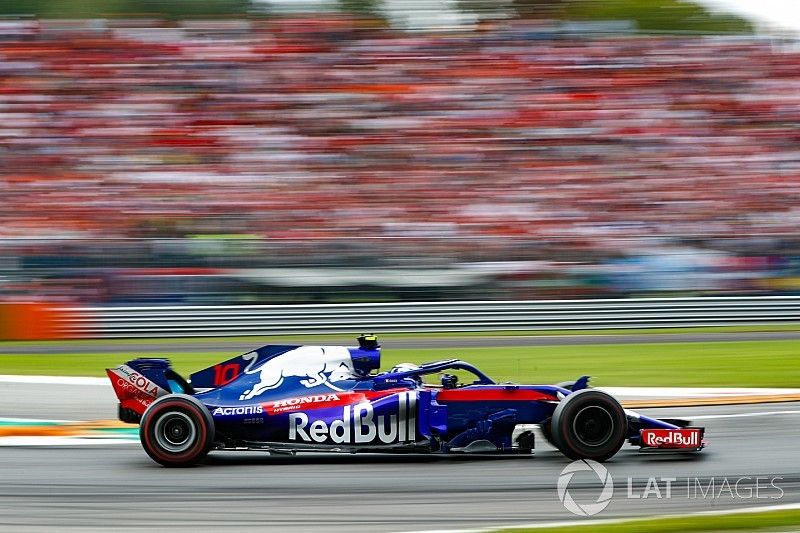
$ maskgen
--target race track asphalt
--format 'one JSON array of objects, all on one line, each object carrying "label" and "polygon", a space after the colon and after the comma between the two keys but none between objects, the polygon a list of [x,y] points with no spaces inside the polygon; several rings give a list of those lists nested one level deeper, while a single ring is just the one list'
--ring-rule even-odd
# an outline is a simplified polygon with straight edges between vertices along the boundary
[{"label": "race track asphalt", "polygon": [[[556,478],[569,461],[548,446],[539,442],[534,457],[460,457],[345,455],[272,456],[258,452],[213,452],[203,465],[187,469],[165,469],[152,462],[137,443],[81,446],[0,447],[0,531],[110,531],[177,531],[382,532],[468,528],[578,519],[563,508],[556,493]],[[646,410],[648,414],[686,417],[715,416],[698,422],[706,425],[709,448],[696,455],[643,455],[626,448],[606,464],[614,481],[614,497],[598,518],[663,514],[800,502],[800,403]],[[598,478],[586,473],[578,473],[569,485],[571,495],[579,503],[593,503],[600,493]],[[62,410],[56,405],[16,411],[8,400],[2,406],[2,416],[63,417],[82,402],[77,400]],[[627,498],[629,476],[632,496],[643,496],[650,475],[656,478],[661,498],[651,489],[648,498]],[[672,478],[670,499],[666,497],[666,482],[660,478]]]},{"label": "race track asphalt", "polygon": [[[138,443],[73,446],[34,446],[0,447],[0,530],[5,531],[194,531],[385,532],[470,528],[580,519],[563,508],[556,491],[557,476],[569,461],[543,442],[538,442],[534,457],[461,457],[342,455],[271,456],[260,452],[213,452],[204,464],[188,469],[166,469],[151,462]],[[598,518],[665,514],[800,502],[800,403],[644,410],[648,414],[667,417],[723,416],[699,421],[707,427],[708,448],[696,456],[643,455],[626,448],[606,465],[614,480],[614,497]],[[116,401],[109,387],[3,382],[0,386],[0,417],[81,420],[114,418]],[[454,337],[445,339],[402,337],[384,343],[385,348],[495,346],[800,339],[800,332],[765,332],[761,333],[555,336]],[[0,355],[15,353],[177,353],[188,351],[243,353],[254,347],[247,339],[190,344],[169,341],[51,345],[16,345],[0,347]],[[601,491],[596,476],[578,472],[570,484],[570,493],[578,503],[593,503]],[[651,489],[648,498],[628,497],[628,478],[631,496],[642,496],[652,475],[662,498]],[[673,478],[669,499],[664,478]]]}]

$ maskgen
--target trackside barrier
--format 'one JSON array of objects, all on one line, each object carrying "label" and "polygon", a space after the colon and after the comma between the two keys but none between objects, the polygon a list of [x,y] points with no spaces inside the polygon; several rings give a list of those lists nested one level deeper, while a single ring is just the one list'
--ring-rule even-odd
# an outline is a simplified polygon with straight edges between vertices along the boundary
[{"label": "trackside barrier", "polygon": [[398,332],[443,332],[505,330],[550,330],[683,327],[770,324],[800,322],[800,297],[776,297],[649,298],[625,299],[521,301],[476,301],[295,305],[121,307],[96,307],[68,308],[58,315],[57,335],[85,338],[184,337],[203,336],[265,335],[288,333],[353,333],[372,331],[383,333]]},{"label": "trackside barrier", "polygon": [[60,308],[41,303],[0,303],[0,340],[29,340],[66,338],[79,331],[66,326],[71,322],[70,313]]}]

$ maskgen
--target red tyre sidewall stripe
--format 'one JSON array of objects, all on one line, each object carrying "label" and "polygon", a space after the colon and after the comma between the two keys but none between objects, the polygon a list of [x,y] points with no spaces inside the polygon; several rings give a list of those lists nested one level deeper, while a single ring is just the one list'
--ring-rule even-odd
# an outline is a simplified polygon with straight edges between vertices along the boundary
[{"label": "red tyre sidewall stripe", "polygon": [[[147,427],[145,427],[143,432],[145,443],[150,451],[161,458],[166,461],[179,461],[187,459],[202,452],[207,435],[207,424],[202,412],[194,405],[188,402],[178,401],[167,401],[157,405],[152,413],[148,413],[147,420]],[[199,437],[196,444],[187,451],[180,454],[171,454],[165,455],[159,447],[153,445],[151,438],[151,434],[154,430],[151,423],[164,409],[177,408],[178,410],[194,412],[198,420],[194,421],[197,426]]]}]

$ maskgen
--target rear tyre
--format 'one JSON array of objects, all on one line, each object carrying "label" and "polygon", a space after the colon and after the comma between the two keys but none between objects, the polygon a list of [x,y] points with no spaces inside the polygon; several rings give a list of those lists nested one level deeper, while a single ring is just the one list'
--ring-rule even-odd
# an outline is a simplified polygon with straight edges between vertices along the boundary
[{"label": "rear tyre", "polygon": [[209,453],[214,441],[214,424],[211,415],[203,404],[191,396],[180,394],[171,394],[162,397],[153,402],[144,413],[140,425],[140,439],[147,454],[155,461],[167,467],[179,467],[190,466],[202,460]]},{"label": "rear tyre", "polygon": [[613,397],[601,391],[586,389],[572,393],[559,403],[554,412],[551,423],[551,437],[554,443],[562,453],[571,459],[589,459],[601,462],[615,455],[625,442],[627,435],[627,419],[624,409]]}]

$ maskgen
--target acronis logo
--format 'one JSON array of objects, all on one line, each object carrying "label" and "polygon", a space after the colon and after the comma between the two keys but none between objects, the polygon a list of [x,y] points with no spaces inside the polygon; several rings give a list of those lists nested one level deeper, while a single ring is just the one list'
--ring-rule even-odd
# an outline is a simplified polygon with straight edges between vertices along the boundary
[{"label": "acronis logo", "polygon": [[217,407],[212,413],[213,416],[247,415],[252,414],[263,414],[263,407],[260,405],[253,405],[237,407]]}]

